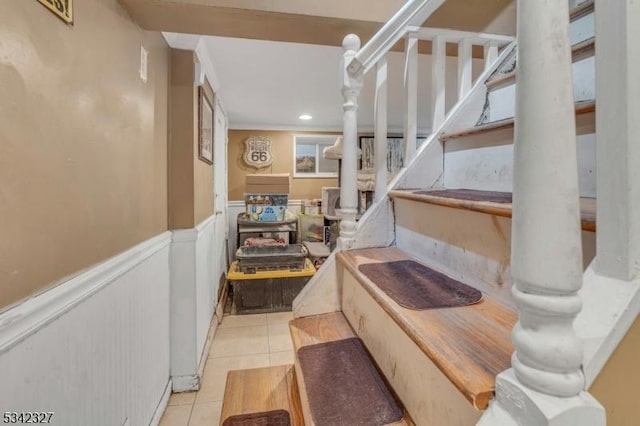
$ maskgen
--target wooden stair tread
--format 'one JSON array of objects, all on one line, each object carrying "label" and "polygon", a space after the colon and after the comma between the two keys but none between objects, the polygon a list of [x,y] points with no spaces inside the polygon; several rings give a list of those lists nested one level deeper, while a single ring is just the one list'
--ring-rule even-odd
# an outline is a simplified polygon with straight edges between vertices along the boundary
[{"label": "wooden stair tread", "polygon": [[356,335],[340,311],[326,314],[295,319],[289,323],[289,326],[294,347],[296,350],[304,346],[356,337]]},{"label": "wooden stair tread", "polygon": [[[439,140],[443,142],[452,139],[470,136],[489,132],[497,130],[508,129],[513,129],[515,121],[515,117],[512,117],[490,122],[480,125],[471,127],[464,129],[451,132],[444,132],[439,136]],[[588,100],[575,102],[575,112],[576,116],[589,113],[595,112],[596,105],[594,100]]]},{"label": "wooden stair tread", "polygon": [[513,347],[510,336],[511,330],[517,319],[515,311],[484,292],[482,301],[476,304],[463,307],[423,310],[412,310],[401,307],[358,270],[359,265],[375,262],[413,259],[399,249],[391,247],[385,248],[354,250],[338,253],[338,259],[399,326],[471,403],[478,409],[485,409],[494,392],[496,375],[510,367],[510,358],[513,351]]},{"label": "wooden stair tread", "polygon": [[300,399],[293,365],[283,365],[271,367],[230,371],[227,376],[220,425],[229,417],[239,415],[257,413],[275,410],[285,410],[289,412],[292,426],[304,426]]},{"label": "wooden stair tread", "polygon": [[[572,61],[576,62],[580,60],[593,55],[595,51],[595,37],[590,38],[577,43],[572,46]],[[489,80],[485,84],[486,88],[491,91],[513,84],[516,80],[516,71],[515,69],[510,72],[498,75]]]},{"label": "wooden stair tread", "polygon": [[581,17],[593,12],[594,10],[594,6],[595,0],[589,0],[582,3],[570,10],[570,21],[575,21]]},{"label": "wooden stair tread", "polygon": [[[290,330],[296,356],[296,370],[301,373],[297,354],[298,350],[303,347],[357,337],[357,336],[341,312],[325,314],[295,319],[289,323]],[[307,392],[314,391],[306,389],[303,373],[298,375],[298,382],[300,386],[300,396],[304,407],[309,405],[306,399]],[[405,411],[404,418],[399,422],[393,423],[393,425],[413,425],[412,421]]]},{"label": "wooden stair tread", "polygon": [[[512,217],[512,203],[497,203],[489,201],[473,201],[460,199],[453,196],[449,197],[441,195],[443,191],[456,191],[451,189],[446,190],[433,190],[438,191],[438,195],[429,195],[427,189],[422,193],[417,193],[418,190],[393,190],[389,192],[389,196],[393,199],[397,198],[455,208],[474,211],[504,217]],[[584,231],[596,232],[596,200],[593,198],[580,198],[581,218],[581,226]],[[493,191],[474,191],[481,195],[485,193],[489,194]]]}]

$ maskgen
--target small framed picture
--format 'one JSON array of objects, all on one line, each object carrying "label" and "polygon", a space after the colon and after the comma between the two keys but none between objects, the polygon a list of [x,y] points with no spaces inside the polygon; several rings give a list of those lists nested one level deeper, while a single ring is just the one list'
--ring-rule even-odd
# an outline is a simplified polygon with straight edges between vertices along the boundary
[{"label": "small framed picture", "polygon": [[214,126],[212,100],[209,99],[207,94],[203,87],[199,87],[199,159],[209,164],[213,164],[213,124]]}]

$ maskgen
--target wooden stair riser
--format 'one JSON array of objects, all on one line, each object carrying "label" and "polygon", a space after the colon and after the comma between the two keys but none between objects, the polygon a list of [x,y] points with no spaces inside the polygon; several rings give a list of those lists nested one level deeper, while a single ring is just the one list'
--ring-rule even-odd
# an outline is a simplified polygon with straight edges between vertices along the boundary
[{"label": "wooden stair riser", "polygon": [[349,271],[345,270],[343,280],[343,313],[364,343],[379,367],[417,425],[438,425],[459,426],[475,424],[480,414],[427,356],[415,344],[396,323],[362,287]]},{"label": "wooden stair riser", "polygon": [[[511,192],[513,179],[513,140],[514,136],[513,127],[458,138],[448,139],[444,145],[444,164],[443,185],[448,188],[464,188]],[[576,116],[577,145],[580,193],[581,197],[595,197],[596,182],[595,165],[596,152],[595,133],[595,113],[590,113]]]},{"label": "wooden stair riser", "polygon": [[437,266],[456,279],[473,284],[483,292],[489,292],[511,306],[510,244],[511,240],[511,220],[508,218],[416,202],[397,198],[394,202],[396,218],[396,244],[398,248],[420,260]]},{"label": "wooden stair riser", "polygon": [[301,411],[299,393],[293,366],[289,365],[261,368],[241,370],[235,370],[228,373],[221,416],[221,423],[228,418],[234,416],[266,412],[276,410],[286,410],[289,414],[292,426],[305,426]]},{"label": "wooden stair riser", "polygon": [[355,337],[355,335],[349,327],[338,321],[340,314],[329,315],[334,321],[327,324],[325,328],[318,330],[299,330],[294,322],[290,323],[290,328],[295,354],[294,365],[300,397],[301,407],[306,426],[314,426],[315,424],[311,415],[311,411],[307,397],[309,390],[306,385],[300,363],[297,354],[297,349],[307,345],[311,345],[329,341],[337,340]]},{"label": "wooden stair riser", "polygon": [[310,408],[308,400],[306,397],[308,390],[302,378],[302,372],[300,364],[297,356],[295,356],[294,367],[297,380],[297,385],[300,396],[300,405],[304,421],[305,426],[314,426],[315,424],[312,420]]},{"label": "wooden stair riser", "polygon": [[[396,243],[399,248],[421,260],[436,264],[453,277],[473,284],[482,291],[489,292],[494,297],[508,304],[512,304],[510,290],[511,282],[510,265],[511,221],[509,217],[442,206],[404,199],[394,198],[394,206],[396,221]],[[595,232],[582,230],[583,249],[583,264],[586,268],[595,255]]]},{"label": "wooden stair riser", "polygon": [[[297,353],[298,349],[305,346],[357,337],[353,330],[341,312],[326,314],[302,318],[291,322],[290,327],[293,342],[296,353],[294,366],[295,368],[300,398],[300,404],[302,413],[306,426],[312,426],[316,424],[313,420],[307,396],[309,392],[314,390],[308,388],[305,382],[303,373]],[[405,411],[405,417],[400,421],[386,426],[410,426],[415,424]]]},{"label": "wooden stair riser", "polygon": [[[593,59],[595,52],[595,38],[592,36],[586,39],[576,36],[578,41],[572,47],[572,58],[574,65],[574,76],[579,77],[582,71],[577,74],[575,64],[589,58]],[[511,71],[506,72],[506,70],[499,74],[493,76],[485,83],[486,87],[489,92],[496,91],[505,87],[516,84],[516,70],[512,69]],[[589,93],[594,93],[594,86],[590,86]],[[512,67],[515,64],[511,63]],[[587,99],[594,99],[592,97]]]},{"label": "wooden stair riser", "polygon": [[[514,75],[513,78],[504,79],[500,84],[495,84],[490,85],[490,90],[488,94],[489,109],[486,122],[498,121],[515,115],[515,87],[516,79]],[[574,100],[578,102],[595,99],[595,58],[592,56],[586,56],[573,63],[573,74]]]}]

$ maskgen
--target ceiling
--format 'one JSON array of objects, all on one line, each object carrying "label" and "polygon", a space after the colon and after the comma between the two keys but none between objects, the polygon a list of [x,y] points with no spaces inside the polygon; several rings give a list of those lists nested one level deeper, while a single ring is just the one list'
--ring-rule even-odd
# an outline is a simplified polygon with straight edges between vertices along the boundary
[{"label": "ceiling", "polygon": [[[338,131],[342,129],[342,101],[340,84],[339,63],[343,48],[337,47],[307,44],[208,36],[204,36],[201,42],[214,68],[218,82],[217,91],[228,115],[230,128],[241,129]],[[391,131],[400,132],[403,127],[403,106],[404,102],[403,71],[404,54],[392,51],[388,58],[389,78],[388,123]],[[418,127],[425,133],[430,127],[429,87],[430,77],[430,55],[419,55],[419,66]],[[359,100],[358,124],[361,131],[373,131],[374,80],[372,72],[366,76],[363,90]],[[457,65],[456,58],[447,57],[447,105],[452,106],[456,99],[456,85]],[[194,49],[200,36],[166,33],[165,37],[172,47]],[[474,76],[481,72],[482,61],[474,60]],[[298,118],[302,114],[312,115],[312,120],[303,121]]]},{"label": "ceiling", "polygon": [[[292,0],[121,0],[138,23],[145,29],[163,31],[170,47],[194,50],[205,57],[215,71],[215,86],[228,115],[231,129],[274,129],[339,131],[342,127],[342,101],[339,83],[339,64],[342,53],[341,40],[347,33],[357,33],[365,43],[406,0],[351,0],[346,3],[342,0],[327,0],[321,3]],[[426,26],[507,34],[515,33],[515,2],[511,0],[448,0],[425,22]],[[392,132],[402,132],[404,106],[402,42],[388,56],[389,79],[388,122]],[[430,83],[430,44],[421,42],[419,47],[418,128],[424,134],[430,127],[429,87]],[[373,131],[374,82],[372,72],[366,76],[365,85],[359,100],[358,123],[361,131]],[[447,106],[452,106],[456,99],[456,59],[452,56],[447,59]],[[478,75],[482,65],[478,59],[474,63],[474,75]],[[304,112],[314,117],[307,122],[297,118]],[[447,55],[456,55],[455,45],[448,45]]]}]

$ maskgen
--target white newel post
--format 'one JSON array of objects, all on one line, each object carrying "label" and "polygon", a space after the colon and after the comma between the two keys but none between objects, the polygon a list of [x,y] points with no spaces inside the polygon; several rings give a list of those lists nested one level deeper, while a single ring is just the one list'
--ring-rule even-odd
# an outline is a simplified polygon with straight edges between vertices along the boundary
[{"label": "white newel post", "polygon": [[500,374],[496,382],[496,401],[520,425],[588,426],[605,424],[604,409],[584,390],[585,381],[582,369],[583,349],[572,325],[582,306],[578,291],[582,285],[582,254],[574,105],[573,97],[568,4],[566,0],[519,0],[517,6],[517,27],[518,45],[514,163],[512,237],[512,272],[514,285],[512,293],[520,315],[512,334],[515,350],[512,359],[513,369]]},{"label": "white newel post", "polygon": [[640,119],[640,50],[637,44],[640,39],[640,3],[632,0],[620,0],[612,2],[597,1],[595,9],[596,21],[596,82],[597,104],[596,118],[597,156],[597,245],[596,267],[599,274],[625,280],[637,279],[640,275],[640,167]]},{"label": "white newel post", "polygon": [[376,66],[376,81],[375,104],[375,127],[374,131],[375,143],[375,198],[377,202],[386,196],[387,178],[387,79],[387,62],[386,55],[379,60]]},{"label": "white newel post", "polygon": [[357,200],[358,196],[357,191],[357,101],[362,86],[363,80],[361,73],[355,77],[351,76],[347,67],[360,48],[360,40],[358,36],[351,34],[345,37],[343,41],[343,56],[340,67],[342,78],[343,114],[343,142],[341,167],[340,196],[341,209],[339,211],[340,221],[340,234],[337,244],[340,250],[349,249],[352,245],[356,230]]}]

